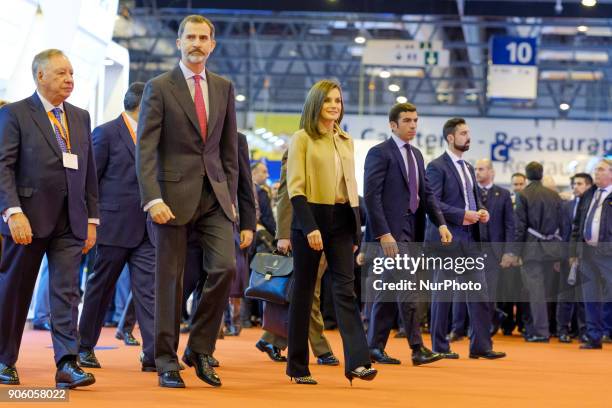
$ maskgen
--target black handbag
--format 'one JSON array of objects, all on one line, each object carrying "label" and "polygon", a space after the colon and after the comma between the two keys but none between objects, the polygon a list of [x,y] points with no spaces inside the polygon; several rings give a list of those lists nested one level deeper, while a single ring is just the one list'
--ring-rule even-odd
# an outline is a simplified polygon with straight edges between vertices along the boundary
[{"label": "black handbag", "polygon": [[289,304],[293,289],[293,257],[267,253],[257,253],[252,261],[250,266],[252,271],[249,281],[249,285],[245,292],[246,297],[279,304]]}]

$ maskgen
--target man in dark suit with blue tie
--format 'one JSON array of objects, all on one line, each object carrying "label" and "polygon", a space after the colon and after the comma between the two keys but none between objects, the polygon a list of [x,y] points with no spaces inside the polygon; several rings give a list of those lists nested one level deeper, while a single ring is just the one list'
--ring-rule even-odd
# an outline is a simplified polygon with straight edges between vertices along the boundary
[{"label": "man in dark suit with blue tie", "polygon": [[581,349],[601,349],[603,338],[607,335],[604,321],[607,309],[612,305],[612,159],[602,159],[594,169],[594,186],[584,194],[574,221],[572,236],[572,246],[570,251],[573,256],[570,260],[571,265],[576,261],[575,255],[579,257],[580,266],[582,274],[582,291],[585,304],[585,310],[588,341],[581,345]]},{"label": "man in dark suit with blue tie", "polygon": [[[453,236],[453,244],[450,249],[443,249],[438,246],[432,245],[434,252],[440,255],[469,258],[476,258],[481,256],[479,223],[487,223],[490,215],[480,202],[473,167],[463,159],[463,154],[470,149],[470,130],[465,120],[461,118],[454,118],[447,121],[443,128],[443,134],[448,146],[446,152],[428,164],[426,173],[433,192],[438,200],[442,213]],[[434,270],[434,282],[455,281],[462,283],[474,282],[481,284],[481,290],[468,291],[463,295],[467,303],[471,329],[470,336],[470,358],[478,358],[495,359],[505,357],[505,353],[493,351],[490,333],[490,314],[485,275],[482,269],[475,268],[462,274],[458,274],[451,270],[439,269]],[[451,351],[447,337],[449,311],[453,294],[447,290],[435,290],[432,294],[431,331],[433,352],[442,353],[445,358],[458,359],[460,355]],[[436,243],[438,239],[437,226],[428,218],[425,241],[429,243]]]},{"label": "man in dark suit with blue tie", "polygon": [[15,367],[32,294],[43,255],[47,253],[49,265],[49,291],[51,318],[51,332],[57,370],[55,379],[57,388],[70,388],[91,385],[96,381],[93,375],[84,372],[77,364],[78,345],[77,322],[79,299],[79,267],[82,257],[96,242],[96,227],[99,222],[97,179],[90,133],[90,118],[88,112],[66,102],[73,89],[73,70],[69,60],[60,50],[50,49],[37,54],[33,59],[32,70],[37,89],[32,96],[0,109],[0,209],[3,220],[0,227],[4,240],[3,255],[0,268],[0,384],[19,384],[19,378]]},{"label": "man in dark suit with blue tie", "polygon": [[[379,241],[387,257],[393,257],[401,251],[398,244],[423,242],[425,230],[425,217],[427,213],[439,229],[438,239],[449,243],[452,238],[426,177],[423,157],[420,151],[409,143],[416,135],[418,116],[416,108],[412,103],[398,103],[392,107],[389,113],[389,121],[392,132],[391,138],[371,148],[368,153],[365,161],[364,184],[364,197],[367,214],[367,238]],[[396,297],[394,303],[385,298],[384,292],[377,292],[372,307],[368,330],[368,340],[372,361],[385,364],[400,364],[400,361],[387,355],[385,349],[391,328],[395,322],[396,310],[400,312],[409,344],[412,350],[412,359],[414,366],[438,361],[442,356],[432,352],[423,345],[415,299]]]},{"label": "man in dark suit with blue tie", "polygon": [[140,197],[135,165],[135,155],[136,135],[140,103],[145,83],[137,82],[129,86],[124,98],[124,112],[115,119],[94,129],[92,137],[99,185],[99,201],[101,224],[98,233],[98,241],[93,272],[87,281],[79,329],[80,339],[79,358],[81,367],[101,368],[93,350],[99,339],[106,311],[114,295],[116,283],[125,265],[128,264],[136,315],[143,340],[143,352],[142,371],[155,371],[153,327],[155,251],[146,229],[146,215],[140,207]]}]

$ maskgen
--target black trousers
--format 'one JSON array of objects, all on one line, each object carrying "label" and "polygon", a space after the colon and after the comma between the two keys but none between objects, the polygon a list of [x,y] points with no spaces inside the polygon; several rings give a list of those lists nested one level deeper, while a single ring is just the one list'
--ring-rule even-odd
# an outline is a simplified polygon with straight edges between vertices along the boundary
[{"label": "black trousers", "polygon": [[[353,370],[360,366],[371,367],[370,358],[365,333],[361,320],[354,289],[354,262],[353,253],[355,222],[353,211],[349,205],[317,205],[309,204],[321,232],[323,241],[323,249],[329,265],[328,272],[332,279],[332,289],[338,326],[342,339],[344,351],[345,373]],[[305,235],[301,230],[293,229],[291,234],[294,262],[294,284],[293,295],[289,310],[288,353],[287,376],[298,377],[311,375],[308,367],[309,361],[308,335],[313,296],[321,254],[321,252],[312,250]]]},{"label": "black trousers", "polygon": [[[126,263],[128,264],[132,290],[135,302],[135,312],[138,320],[143,341],[143,350],[147,364],[153,364],[154,357],[153,353],[154,345],[153,327],[154,317],[154,285],[155,251],[148,234],[144,234],[142,242],[136,248],[125,248],[98,244],[94,272],[90,275],[87,281],[81,319],[79,324],[80,346],[80,351],[92,351],[98,342],[104,321],[105,313],[114,296],[116,283],[120,276]],[[131,295],[127,305],[131,303]]]},{"label": "black trousers", "polygon": [[56,364],[66,358],[76,359],[78,352],[78,307],[80,299],[79,284],[79,269],[84,241],[74,236],[69,224],[67,206],[65,205],[57,221],[55,229],[48,237],[40,238],[34,237],[30,245],[20,245],[15,243],[10,236],[3,236],[3,256],[0,265],[0,362],[12,367],[17,360],[28,311],[43,255],[47,254],[49,265],[49,289],[51,336]]},{"label": "black trousers", "polygon": [[207,272],[202,298],[193,314],[188,346],[195,353],[213,355],[218,333],[224,312],[228,304],[230,287],[235,273],[236,265],[234,245],[233,223],[227,217],[220,206],[208,181],[205,180],[200,203],[191,221],[185,225],[154,224],[156,253],[155,282],[155,361],[158,373],[180,370],[177,355],[183,298],[183,278],[187,255],[188,239],[193,229],[199,238],[199,243],[203,250],[202,266],[199,270]]}]

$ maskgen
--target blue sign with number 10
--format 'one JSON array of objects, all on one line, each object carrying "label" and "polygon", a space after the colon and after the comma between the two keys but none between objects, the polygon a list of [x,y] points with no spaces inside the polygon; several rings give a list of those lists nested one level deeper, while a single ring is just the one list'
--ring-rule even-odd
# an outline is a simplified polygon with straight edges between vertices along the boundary
[{"label": "blue sign with number 10", "polygon": [[512,65],[535,66],[537,63],[537,51],[536,38],[517,37],[507,36],[493,36],[491,40],[491,56],[492,64],[501,65]]}]

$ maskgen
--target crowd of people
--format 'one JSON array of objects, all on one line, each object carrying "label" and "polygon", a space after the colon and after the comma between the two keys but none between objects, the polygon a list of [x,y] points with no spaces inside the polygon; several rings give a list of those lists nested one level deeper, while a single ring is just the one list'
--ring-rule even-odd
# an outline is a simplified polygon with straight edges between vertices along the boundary
[{"label": "crowd of people", "polygon": [[[365,160],[363,197],[358,196],[353,141],[341,126],[344,109],[341,85],[329,79],[314,83],[306,98],[299,127],[283,157],[280,181],[269,187],[266,162],[250,162],[247,138],[237,130],[232,83],[206,69],[206,60],[215,48],[214,25],[203,16],[191,15],[180,22],[177,45],[182,57],[174,69],[145,83],[132,83],[125,94],[123,114],[91,131],[89,113],[67,102],[74,86],[72,65],[62,50],[48,49],[36,55],[31,68],[37,89],[32,96],[0,108],[0,231],[3,237],[0,271],[0,384],[16,385],[20,382],[16,364],[37,279],[33,328],[52,333],[57,387],[70,388],[92,385],[96,377],[82,368],[101,369],[95,350],[103,326],[117,326],[116,338],[133,347],[141,345],[132,332],[137,321],[142,341],[141,371],[157,372],[160,387],[185,388],[180,371],[193,366],[199,379],[217,388],[223,383],[215,369],[221,364],[214,356],[217,340],[262,323],[262,302],[243,297],[249,278],[249,264],[256,253],[276,251],[293,257],[293,294],[288,309],[287,335],[265,331],[254,346],[275,362],[286,363],[286,374],[298,384],[318,384],[309,371],[309,343],[318,365],[343,365],[346,379],[372,381],[379,371],[372,364],[401,364],[384,350],[392,329],[398,328],[397,337],[406,337],[415,366],[460,358],[450,344],[469,336],[469,358],[500,359],[507,354],[493,349],[493,338],[499,331],[510,336],[517,328],[527,342],[549,342],[552,335],[565,344],[578,337],[582,349],[598,349],[612,340],[612,160],[600,159],[592,175],[580,172],[571,178],[572,197],[562,196],[547,182],[542,165],[534,161],[512,176],[511,191],[495,184],[492,161],[482,157],[473,165],[464,158],[471,141],[469,123],[463,118],[448,119],[442,130],[447,150],[427,164],[418,148],[411,143],[417,133],[418,115],[415,104],[399,102],[388,111],[391,137],[370,149]],[[483,289],[475,292],[453,291],[374,293],[368,283],[369,249],[391,258],[405,251],[407,244],[422,247],[431,256],[486,258],[485,268],[464,273],[438,268],[432,271],[432,281],[477,282]],[[323,330],[338,327],[344,351],[340,359],[333,351]],[[187,347],[178,359],[179,333],[189,333]],[[431,349],[425,346],[421,333],[431,333]],[[383,272],[382,280],[393,281],[393,270]]]}]

